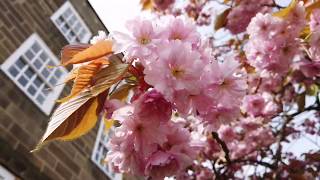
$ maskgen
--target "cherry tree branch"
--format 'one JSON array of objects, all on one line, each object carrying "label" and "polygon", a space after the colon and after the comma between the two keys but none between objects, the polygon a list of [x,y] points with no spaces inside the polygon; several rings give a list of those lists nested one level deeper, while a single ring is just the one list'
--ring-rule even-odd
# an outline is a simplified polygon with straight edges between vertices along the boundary
[{"label": "cherry tree branch", "polygon": [[213,132],[211,133],[213,138],[218,142],[224,152],[225,156],[225,157],[227,164],[230,164],[231,162],[230,155],[229,157],[229,152],[230,152],[225,142],[221,139],[220,138],[217,132]]}]

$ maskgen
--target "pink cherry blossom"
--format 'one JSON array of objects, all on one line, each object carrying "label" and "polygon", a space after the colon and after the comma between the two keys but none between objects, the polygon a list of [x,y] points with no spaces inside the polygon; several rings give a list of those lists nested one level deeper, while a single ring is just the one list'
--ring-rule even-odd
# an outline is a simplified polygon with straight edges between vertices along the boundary
[{"label": "pink cherry blossom", "polygon": [[162,38],[170,40],[179,40],[183,42],[187,42],[192,44],[193,46],[198,45],[198,44],[200,41],[200,34],[197,32],[196,27],[193,22],[192,22],[182,17],[173,17],[171,16],[166,18],[168,18],[168,24],[164,29],[162,33]]},{"label": "pink cherry blossom", "polygon": [[114,111],[124,106],[126,104],[117,99],[112,99],[110,100],[106,100],[104,104],[104,110],[106,113],[106,118],[109,118],[110,119]]},{"label": "pink cherry blossom", "polygon": [[253,18],[248,27],[248,31],[250,36],[250,39],[248,43],[245,47],[245,51],[249,62],[253,66],[260,72],[265,70],[271,72],[276,73],[283,74],[289,71],[290,66],[295,55],[298,54],[299,46],[298,42],[294,39],[298,37],[305,24],[304,16],[305,16],[304,8],[303,8],[300,3],[291,11],[286,19],[282,19],[274,17],[269,14],[261,15],[263,14],[257,14],[257,16]]},{"label": "pink cherry blossom", "polygon": [[239,71],[239,63],[230,57],[227,57],[223,63],[218,63],[214,62],[208,66],[210,67],[208,71],[207,76],[212,77],[207,88],[207,92],[215,101],[224,106],[233,106],[240,103],[242,99],[246,92],[247,86],[244,73]]},{"label": "pink cherry blossom", "polygon": [[151,21],[139,18],[137,18],[127,22],[126,27],[130,33],[131,34],[127,34],[120,32],[114,32],[113,35],[114,40],[115,38],[114,50],[117,52],[125,52],[129,59],[135,58],[139,58],[143,62],[149,57],[152,55],[153,49],[156,45],[156,44],[155,40],[159,38],[159,34],[155,31],[155,28]]},{"label": "pink cherry blossom", "polygon": [[317,9],[313,10],[311,15],[310,18],[311,19],[310,22],[310,27],[311,31],[316,32],[316,31],[320,31],[320,9]]},{"label": "pink cherry blossom", "polygon": [[165,43],[161,44],[158,48],[159,54],[159,58],[155,61],[151,62],[144,70],[145,76],[145,81],[149,84],[155,87],[156,90],[163,94],[168,100],[172,100],[174,91],[182,90],[186,90],[192,94],[197,94],[199,91],[199,87],[198,85],[201,74],[200,73],[204,66],[203,62],[200,60],[200,56],[198,52],[192,50],[190,44],[183,43],[180,41],[172,41]]},{"label": "pink cherry blossom", "polygon": [[299,63],[299,68],[301,72],[302,72],[305,77],[309,78],[320,77],[320,61],[311,62],[311,61],[304,60]]},{"label": "pink cherry blossom", "polygon": [[147,163],[146,166],[145,174],[148,176],[152,177],[152,179],[159,180],[163,179],[164,177],[169,176],[167,177],[174,175],[179,169],[179,163],[175,155],[165,152],[164,152],[160,150],[151,155],[151,157],[149,158]]},{"label": "pink cherry blossom", "polygon": [[243,109],[248,113],[251,115],[256,116],[262,115],[262,112],[265,107],[265,101],[263,97],[259,95],[248,95],[244,97],[243,104]]},{"label": "pink cherry blossom", "polygon": [[263,0],[259,1],[247,0],[240,0],[242,1],[238,1],[239,5],[233,8],[232,8],[227,17],[227,23],[226,28],[230,30],[233,34],[237,34],[242,32],[246,30],[247,27],[250,22],[251,18],[255,16],[258,12],[266,12],[270,10],[270,7],[267,6],[272,4],[272,0]]},{"label": "pink cherry blossom", "polygon": [[165,10],[169,8],[175,1],[176,0],[153,0],[153,3],[155,7],[156,8],[160,10]]},{"label": "pink cherry blossom", "polygon": [[152,91],[147,92],[143,95],[137,100],[134,102],[135,107],[134,111],[135,115],[139,117],[139,119],[143,119],[146,121],[153,121],[154,123],[165,122],[170,120],[172,112],[172,108],[170,103],[165,100],[162,94],[161,94],[155,90],[150,90]]},{"label": "pink cherry blossom", "polygon": [[312,60],[315,61],[320,61],[320,30],[317,32],[312,33],[310,41],[310,46],[309,51],[311,55]]}]

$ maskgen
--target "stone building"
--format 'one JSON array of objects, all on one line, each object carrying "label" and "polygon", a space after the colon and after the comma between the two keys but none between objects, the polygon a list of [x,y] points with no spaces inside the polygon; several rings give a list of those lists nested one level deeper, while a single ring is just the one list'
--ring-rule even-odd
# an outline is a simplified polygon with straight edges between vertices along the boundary
[{"label": "stone building", "polygon": [[99,30],[106,30],[90,5],[86,0],[0,0],[0,129],[0,180],[24,179],[29,180],[44,180],[49,179],[58,180],[62,179],[73,180],[82,180],[121,179],[121,175],[112,173],[102,159],[107,151],[105,144],[107,136],[103,135],[103,124],[99,123],[90,133],[72,142],[52,142],[36,153],[30,153],[43,134],[55,105],[55,101],[69,89],[60,84],[68,71],[63,67],[53,68],[48,67],[59,63],[59,51],[65,44],[78,42],[85,43]]}]

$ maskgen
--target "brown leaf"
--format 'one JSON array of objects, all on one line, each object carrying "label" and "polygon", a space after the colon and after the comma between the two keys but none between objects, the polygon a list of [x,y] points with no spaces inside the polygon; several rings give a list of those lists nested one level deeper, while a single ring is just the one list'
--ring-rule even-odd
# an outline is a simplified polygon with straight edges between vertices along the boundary
[{"label": "brown leaf", "polygon": [[62,62],[62,65],[66,66],[67,65],[71,64],[75,64],[87,62],[92,60],[102,58],[100,57],[106,56],[112,53],[112,41],[108,40],[102,40],[104,41],[100,41],[86,49],[76,54],[70,59]]},{"label": "brown leaf", "polygon": [[94,60],[89,63],[90,64],[83,65],[78,68],[77,73],[75,76],[74,83],[72,87],[70,95],[61,99],[62,100],[58,100],[58,102],[65,102],[77,95],[79,93],[86,88],[90,87],[92,82],[92,79],[97,72],[102,68],[102,66],[109,64],[109,62],[108,60],[104,58],[99,58],[101,59]]},{"label": "brown leaf", "polygon": [[313,10],[316,9],[320,8],[320,1],[315,1],[315,2],[311,4],[306,6],[306,10],[307,18],[310,19],[310,16]]},{"label": "brown leaf", "polygon": [[231,8],[227,9],[221,13],[221,14],[216,17],[214,29],[217,30],[221,28],[225,27],[225,26],[227,23],[227,17],[231,9],[229,9]]},{"label": "brown leaf", "polygon": [[61,53],[61,63],[64,64],[69,61],[69,60],[73,58],[73,56],[82,51],[90,47],[92,45],[88,44],[69,44],[71,45],[67,45],[62,48]]},{"label": "brown leaf", "polygon": [[153,5],[152,0],[140,0],[140,4],[142,5],[142,10],[148,10],[153,8]]},{"label": "brown leaf", "polygon": [[117,99],[123,101],[125,101],[127,98],[130,91],[133,87],[135,87],[134,85],[128,84],[123,84],[112,93],[109,98],[112,99]]},{"label": "brown leaf", "polygon": [[90,91],[94,94],[98,94],[104,91],[109,88],[114,84],[122,79],[125,74],[127,73],[129,65],[124,63],[112,60],[111,62],[110,60],[110,65],[100,70],[92,79],[93,85],[90,89]]},{"label": "brown leaf", "polygon": [[107,93],[102,93],[98,96],[93,98],[88,92],[83,92],[78,96],[67,102],[60,105],[55,111],[52,116],[46,131],[44,135],[36,147],[34,151],[39,149],[43,144],[53,140],[72,140],[77,138],[85,134],[94,127],[97,121],[98,116],[102,109],[103,103],[106,99]]},{"label": "brown leaf", "polygon": [[90,92],[87,91],[80,94],[76,97],[67,102],[61,104],[55,111],[51,117],[46,131],[42,138],[38,144],[35,150],[39,149],[42,145],[44,143],[50,140],[61,138],[71,132],[73,127],[74,129],[76,125],[77,125],[87,112],[86,110],[92,105],[94,100],[90,100],[92,96],[91,97]]}]

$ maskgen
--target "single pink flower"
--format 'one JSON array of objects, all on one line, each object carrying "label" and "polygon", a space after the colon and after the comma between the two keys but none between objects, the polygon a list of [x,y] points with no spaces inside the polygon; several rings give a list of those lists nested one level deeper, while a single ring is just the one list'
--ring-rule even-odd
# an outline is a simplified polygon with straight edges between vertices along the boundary
[{"label": "single pink flower", "polygon": [[204,66],[203,61],[199,60],[200,56],[198,52],[192,50],[190,45],[179,41],[173,41],[169,42],[163,43],[158,48],[159,55],[158,59],[152,62],[146,67],[144,71],[145,75],[145,81],[165,96],[165,98],[171,101],[173,97],[175,91],[183,90],[187,90],[191,94],[197,94],[200,90],[198,85],[202,70]]},{"label": "single pink flower", "polygon": [[255,117],[258,116],[262,115],[264,109],[266,104],[265,105],[265,101],[263,97],[259,95],[248,95],[244,97],[243,101],[242,106],[245,111],[246,112],[251,115]]},{"label": "single pink flower", "polygon": [[210,65],[209,64],[210,68],[208,73],[206,73],[209,78],[211,77],[211,82],[210,80],[209,85],[206,89],[206,92],[214,99],[216,103],[225,106],[229,106],[231,107],[241,103],[242,98],[246,93],[247,86],[246,79],[244,74],[239,72],[239,63],[230,57],[228,57],[223,63],[219,63],[215,62]]},{"label": "single pink flower", "polygon": [[160,150],[152,154],[150,158],[148,159],[145,170],[145,174],[148,176],[153,177],[151,178],[157,180],[161,180],[165,177],[168,176],[168,177],[176,174],[176,173],[179,169],[180,168],[178,160],[175,155],[171,154],[167,152],[164,152]]},{"label": "single pink flower", "polygon": [[139,99],[134,102],[135,109],[134,110],[134,114],[140,119],[146,121],[152,121],[155,123],[166,122],[170,120],[171,118],[172,110],[171,103],[170,103],[164,99],[163,95],[158,92],[155,90],[151,90],[139,97]]},{"label": "single pink flower", "polygon": [[169,16],[167,22],[168,20],[168,24],[164,27],[162,34],[161,32],[162,36],[163,39],[167,39],[171,41],[174,40],[179,40],[183,42],[187,42],[193,45],[194,46],[199,44],[200,40],[200,34],[197,32],[195,24],[191,21],[186,19],[183,19],[183,17],[177,17]]},{"label": "single pink flower", "polygon": [[152,20],[148,20],[137,18],[127,22],[126,27],[128,31],[131,34],[127,34],[120,32],[114,32],[112,37],[116,40],[115,41],[113,49],[117,52],[125,52],[125,53],[129,60],[135,58],[139,58],[143,64],[146,60],[151,57],[155,47],[156,47],[156,42],[159,37],[159,35],[155,30],[154,26],[151,21]]}]

